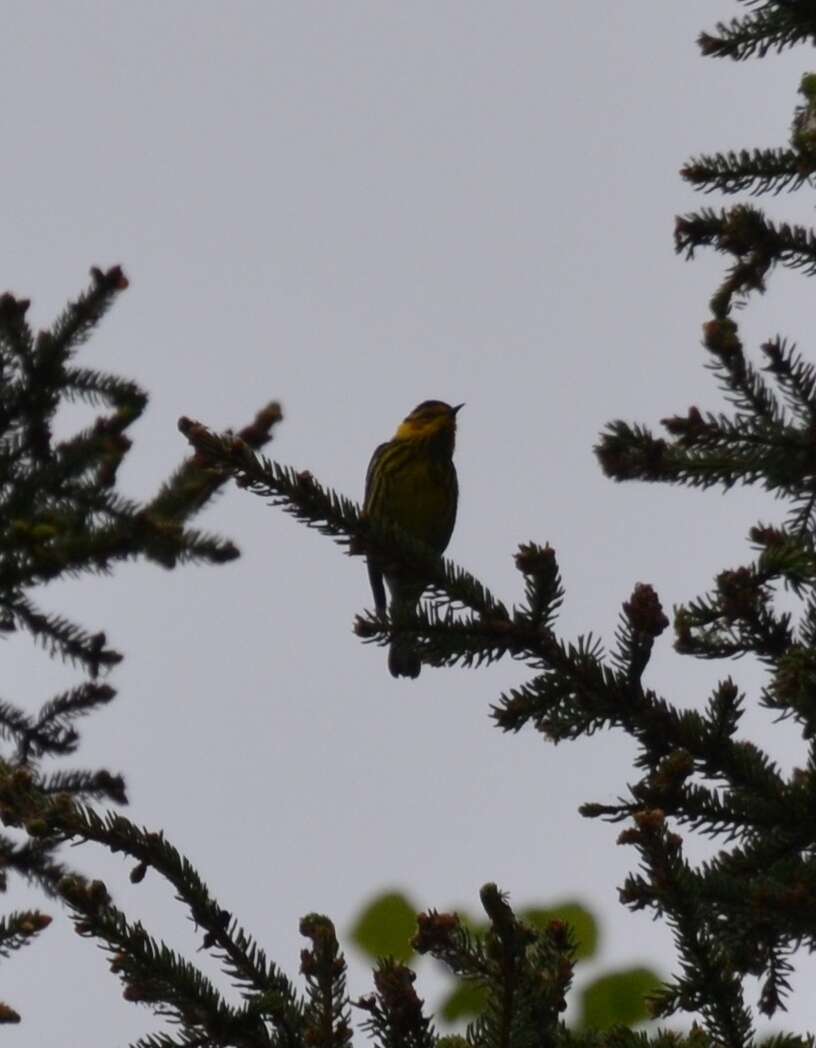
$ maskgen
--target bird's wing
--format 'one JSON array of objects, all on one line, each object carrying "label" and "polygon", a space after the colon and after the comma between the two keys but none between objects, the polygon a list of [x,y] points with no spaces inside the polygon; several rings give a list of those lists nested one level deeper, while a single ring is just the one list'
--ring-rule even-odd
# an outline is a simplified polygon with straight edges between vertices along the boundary
[{"label": "bird's wing", "polygon": [[368,465],[365,482],[365,489],[363,505],[364,510],[370,510],[369,500],[371,495],[374,475],[380,458],[388,446],[390,442],[384,442],[377,447],[374,452]]},{"label": "bird's wing", "polygon": [[385,615],[387,604],[383,573],[377,564],[369,557],[367,561],[368,574],[374,599],[376,611],[381,617]]},{"label": "bird's wing", "polygon": [[[377,613],[382,616],[386,613],[387,601],[384,583],[383,572],[370,556],[367,560],[368,574]],[[364,511],[371,510],[369,501],[372,493],[373,479],[380,458],[388,445],[388,441],[376,447],[369,464],[366,475],[364,500],[363,505]]]}]

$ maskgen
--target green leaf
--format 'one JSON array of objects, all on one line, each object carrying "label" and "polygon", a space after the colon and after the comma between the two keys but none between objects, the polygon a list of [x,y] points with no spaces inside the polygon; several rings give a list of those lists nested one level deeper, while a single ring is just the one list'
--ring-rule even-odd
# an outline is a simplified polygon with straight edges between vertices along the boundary
[{"label": "green leaf", "polygon": [[581,1006],[578,1027],[605,1029],[617,1024],[632,1025],[650,1019],[650,1014],[645,1001],[646,996],[659,988],[663,982],[653,970],[643,967],[633,967],[602,976],[586,987],[580,995]]},{"label": "green leaf", "polygon": [[576,960],[585,960],[595,955],[599,942],[599,929],[597,919],[581,904],[574,901],[566,901],[551,907],[530,907],[519,912],[520,919],[538,929],[542,929],[555,919],[569,924],[573,929],[577,943]]},{"label": "green leaf", "polygon": [[463,1019],[471,1019],[481,1014],[485,1007],[487,998],[487,992],[485,988],[477,984],[461,981],[457,986],[444,1000],[440,1007],[440,1013],[446,1021],[453,1022]]},{"label": "green leaf", "polygon": [[416,915],[419,909],[404,895],[396,890],[380,894],[363,908],[354,922],[351,931],[352,940],[358,947],[372,958],[391,957],[403,963],[411,959],[414,953],[410,940],[416,931]]}]

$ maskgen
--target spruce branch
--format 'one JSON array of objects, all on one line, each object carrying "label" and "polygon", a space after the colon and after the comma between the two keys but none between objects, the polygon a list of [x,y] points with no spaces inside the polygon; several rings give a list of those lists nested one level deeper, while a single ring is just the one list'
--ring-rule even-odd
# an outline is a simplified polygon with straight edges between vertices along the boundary
[{"label": "spruce branch", "polygon": [[774,427],[748,419],[730,420],[710,415],[705,418],[692,408],[688,417],[676,416],[664,420],[664,426],[675,439],[671,442],[656,436],[648,429],[617,420],[608,424],[594,450],[605,474],[616,481],[637,480],[706,488],[718,485],[726,490],[736,485],[761,484],[766,489],[794,501],[801,494],[803,482],[809,482],[811,450],[809,433],[795,427]]},{"label": "spruce branch", "polygon": [[702,54],[706,56],[730,58],[734,60],[742,60],[755,56],[763,59],[771,50],[780,52],[799,43],[816,42],[816,15],[809,0],[740,0],[755,9],[751,14],[725,22],[717,22],[714,34],[702,32],[697,40]]},{"label": "spruce branch", "polygon": [[62,616],[49,614],[41,611],[26,597],[13,591],[1,601],[10,623],[24,628],[46,647],[50,654],[57,654],[73,662],[81,664],[95,681],[102,671],[118,664],[123,656],[107,647],[106,635],[101,632],[92,634],[77,626]]},{"label": "spruce branch", "polygon": [[763,344],[761,349],[767,361],[765,370],[773,376],[791,411],[806,425],[812,427],[816,421],[816,367],[801,356],[795,345],[780,337],[776,337]]},{"label": "spruce branch", "polygon": [[644,811],[635,818],[635,827],[621,834],[619,843],[636,845],[648,878],[630,876],[621,892],[621,900],[635,910],[647,905],[666,917],[675,934],[675,941],[681,960],[682,974],[654,997],[654,1008],[656,1016],[669,1016],[680,1010],[701,1014],[717,1040],[730,1048],[746,1048],[753,1036],[752,1016],[744,1003],[741,982],[735,965],[718,938],[708,928],[705,910],[693,888],[690,870],[683,857],[680,837],[668,831],[661,811]]},{"label": "spruce branch", "polygon": [[41,359],[66,355],[87,339],[113,304],[117,294],[127,289],[130,283],[120,266],[114,266],[105,271],[95,266],[91,270],[92,286],[68,305],[58,317],[48,332],[44,345],[39,346],[38,355]]},{"label": "spruce branch", "polygon": [[134,382],[120,377],[84,367],[67,366],[63,376],[63,388],[65,397],[70,400],[81,400],[93,406],[105,405],[114,408],[116,421],[122,428],[126,428],[142,414],[148,402],[147,394]]},{"label": "spruce branch", "polygon": [[[787,807],[790,794],[777,768],[760,749],[734,737],[744,705],[732,680],[721,681],[704,715],[692,710],[680,711],[640,683],[655,640],[669,624],[652,589],[641,584],[625,604],[619,632],[619,646],[609,665],[604,661],[601,650],[586,640],[570,646],[553,640],[547,650],[548,670],[502,696],[492,715],[501,730],[518,732],[527,722],[554,741],[577,738],[607,727],[621,728],[641,744],[637,765],[665,775],[669,767],[664,761],[688,754],[696,770],[709,778],[725,780],[733,789],[731,809],[719,810],[716,820],[728,832],[744,832],[769,823],[789,825],[792,817]],[[675,812],[699,826],[701,793],[682,797]],[[746,807],[736,803],[743,794],[750,800]]]},{"label": "spruce branch", "polygon": [[735,260],[721,286],[710,301],[715,320],[724,321],[728,316],[736,298],[740,305],[750,294],[764,291],[769,270],[778,263],[811,276],[816,272],[816,237],[812,230],[786,223],[778,224],[771,221],[759,209],[746,205],[739,205],[727,210],[716,211],[708,209],[678,217],[675,226],[675,249],[691,260],[699,247],[713,247],[717,252],[732,256]]},{"label": "spruce branch", "polygon": [[[203,468],[196,456],[190,456],[161,488],[159,492],[149,505],[148,511],[160,517],[181,521],[187,519],[196,512],[222,487],[228,478],[211,469]],[[265,446],[272,438],[274,428],[283,420],[281,405],[274,400],[259,412],[251,424],[239,430],[237,437],[255,451]]]},{"label": "spruce branch", "polygon": [[703,658],[733,657],[751,653],[771,664],[783,656],[793,642],[792,618],[790,613],[777,614],[772,607],[772,591],[768,585],[773,579],[756,565],[721,572],[717,578],[715,592],[693,601],[677,610],[675,618],[676,648],[679,652]]},{"label": "spruce branch", "polygon": [[811,170],[803,170],[800,154],[792,149],[779,148],[730,151],[724,154],[704,154],[690,159],[680,171],[681,176],[693,186],[707,193],[715,192],[730,193],[749,192],[752,196],[769,192],[777,194],[798,189],[811,177]]},{"label": "spruce branch", "polygon": [[43,705],[36,720],[18,732],[18,751],[20,760],[24,762],[31,757],[39,757],[45,754],[66,754],[75,752],[79,737],[78,732],[71,722],[110,702],[116,693],[112,688],[92,680],[56,696]]},{"label": "spruce branch", "polygon": [[30,360],[33,348],[33,337],[25,318],[31,303],[29,299],[20,299],[5,291],[0,297],[0,350],[9,354],[8,364],[13,366],[15,374],[22,365]]},{"label": "spruce branch", "polygon": [[[50,925],[52,917],[37,910],[14,911],[0,919],[0,957],[5,958],[32,942],[37,935]],[[20,1015],[4,1002],[0,1002],[0,1024],[20,1022]]]},{"label": "spruce branch", "polygon": [[98,938],[111,956],[110,968],[123,981],[125,1000],[149,1005],[156,1013],[181,1024],[213,1045],[255,1048],[272,1043],[258,1017],[250,1007],[235,1008],[227,1004],[210,980],[198,969],[166,946],[153,940],[140,923],[131,923],[113,903],[103,882],[78,882],[68,878],[62,882],[61,890],[80,936]]},{"label": "spruce branch", "polygon": [[540,631],[550,631],[553,626],[564,599],[565,593],[554,550],[548,544],[543,547],[531,542],[520,546],[515,558],[516,568],[524,575],[526,604],[514,617],[518,622],[521,618]]},{"label": "spruce branch", "polygon": [[78,769],[41,773],[37,784],[45,794],[52,795],[67,794],[79,802],[100,801],[107,801],[120,805],[126,805],[128,801],[124,780],[122,776],[103,769],[88,771]]},{"label": "spruce branch", "polygon": [[65,876],[81,876],[54,858],[58,845],[53,841],[46,841],[39,839],[28,839],[19,844],[4,835],[0,835],[0,889],[6,890],[7,873],[13,871],[29,883],[34,884],[49,898],[60,899],[59,884]]},{"label": "spruce branch", "polygon": [[9,703],[0,700],[0,737],[13,739],[19,746],[23,740],[36,732],[35,726],[31,719],[21,710]]},{"label": "spruce branch", "polygon": [[300,932],[311,940],[312,948],[301,951],[301,973],[306,977],[308,1002],[304,1014],[306,1043],[315,1048],[350,1048],[352,1037],[349,1004],[345,977],[346,963],[338,944],[333,924],[327,917],[312,913],[300,921]]},{"label": "spruce branch", "polygon": [[493,1048],[508,1048],[517,1044],[555,1042],[563,1032],[559,1018],[566,1007],[566,997],[572,978],[575,943],[567,926],[555,920],[543,930],[536,929],[518,919],[504,896],[493,883],[481,888],[480,897],[490,923],[487,934],[475,936],[464,927],[456,914],[441,914],[433,910],[420,916],[413,944],[420,954],[430,953],[458,975],[480,987],[485,993],[485,1008],[468,1030],[468,1042]]},{"label": "spruce branch", "polygon": [[[184,903],[195,926],[203,930],[203,947],[218,956],[224,970],[242,990],[256,1018],[262,1015],[275,1025],[281,1044],[296,1048],[300,1043],[303,1022],[300,1001],[288,980],[212,896],[192,865],[160,834],[141,829],[114,812],[103,816],[73,801],[65,792],[50,797],[27,771],[0,765],[0,815],[7,826],[23,826],[34,839],[93,841],[127,855],[137,862],[131,880],[140,881],[150,867],[158,871],[174,888],[180,901]],[[140,926],[132,926],[110,904],[103,886],[97,890],[98,900],[86,883],[70,877],[61,885],[61,893],[85,922],[94,917],[87,930],[119,956],[133,934],[134,967],[126,970],[146,999],[170,1005],[165,993],[178,992],[186,1009],[197,984],[195,971],[162,947],[159,951]],[[245,1015],[220,1014],[208,984],[201,984],[202,1004],[212,1022],[244,1023]],[[160,955],[162,975],[155,987],[148,979],[152,959]]]},{"label": "spruce branch", "polygon": [[134,1042],[132,1048],[208,1048],[213,1043],[208,1035],[189,1030],[184,1030],[176,1036],[172,1036],[162,1033],[147,1035]]},{"label": "spruce branch", "polygon": [[87,337],[113,303],[116,296],[129,285],[120,267],[116,266],[104,272],[97,268],[91,270],[92,286],[68,305],[49,330],[39,332],[35,340],[28,332],[24,344],[29,347],[22,360],[24,379],[17,388],[19,395],[11,402],[7,418],[18,416],[24,436],[24,446],[34,461],[47,462],[51,452],[51,421],[60,401],[66,363],[73,352]]},{"label": "spruce branch", "polygon": [[494,662],[508,654],[517,657],[537,655],[540,634],[524,624],[499,617],[486,620],[476,615],[460,616],[449,606],[426,604],[418,609],[412,617],[403,616],[397,621],[387,615],[379,615],[369,612],[357,616],[354,623],[354,633],[366,643],[375,643],[379,646],[387,646],[396,636],[410,636],[424,663],[438,667],[449,666],[477,667]]},{"label": "spruce branch", "polygon": [[52,917],[35,910],[30,911],[19,911],[11,913],[0,919],[0,957],[7,957],[13,952],[29,944],[42,931],[50,925]]},{"label": "spruce branch", "polygon": [[[707,415],[707,424],[720,430],[730,427],[738,436],[749,426],[767,438],[769,430],[787,429],[789,422],[779,400],[766,381],[746,358],[736,323],[731,318],[723,318],[706,323],[703,328],[703,344],[710,354],[707,365],[717,377],[719,385],[728,400],[741,413],[731,421],[722,416]],[[696,412],[692,429],[686,434],[688,443],[694,446],[702,418],[696,409],[690,409],[689,418]],[[700,435],[705,436],[707,426],[702,426]],[[672,432],[664,419],[663,425]]]},{"label": "spruce branch", "polygon": [[[622,800],[616,805],[584,804],[579,811],[587,817],[603,817],[614,823],[646,809],[660,810],[680,824],[711,838],[721,837],[730,842],[739,839],[754,841],[760,833],[786,836],[789,841],[792,830],[790,817],[780,824],[780,812],[786,799],[782,789],[775,796],[757,797],[752,790],[751,772],[759,775],[768,768],[741,770],[736,759],[730,772],[721,772],[717,760],[717,770],[711,780],[726,779],[726,786],[707,786],[690,780],[690,775],[706,773],[706,761],[702,758],[695,759],[688,751],[678,749],[668,754],[638,782],[630,786],[631,801]],[[749,875],[747,862],[742,869],[742,877]]]},{"label": "spruce branch", "polygon": [[383,959],[374,972],[375,993],[361,998],[355,1002],[356,1007],[364,1011],[367,1017],[362,1027],[372,1035],[374,1042],[382,1048],[436,1048],[437,1042],[430,1019],[424,1013],[423,1002],[414,990],[415,973],[406,966],[390,959]]},{"label": "spruce branch", "polygon": [[698,871],[687,871],[687,885],[706,915],[710,932],[729,954],[734,971],[764,978],[759,1008],[769,1016],[783,1006],[789,990],[789,976],[793,969],[790,958],[798,947],[814,949],[814,935],[807,930],[813,928],[814,908],[808,888],[813,882],[812,863],[799,861],[793,866],[789,858],[780,858],[763,868],[757,865],[754,855],[746,862],[750,850],[738,849],[732,854],[739,857],[739,875],[730,856],[717,857]]}]

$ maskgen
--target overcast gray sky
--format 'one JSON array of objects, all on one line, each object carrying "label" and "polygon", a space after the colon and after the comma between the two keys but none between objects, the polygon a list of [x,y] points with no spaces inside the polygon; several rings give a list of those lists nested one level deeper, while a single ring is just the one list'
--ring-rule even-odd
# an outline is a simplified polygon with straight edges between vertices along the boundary
[{"label": "overcast gray sky", "polygon": [[[560,628],[569,637],[592,629],[611,641],[620,604],[639,580],[654,583],[667,608],[706,590],[714,573],[747,557],[746,528],[782,512],[756,490],[728,495],[615,485],[602,477],[590,450],[600,428],[614,416],[651,422],[689,406],[720,407],[698,339],[721,263],[707,256],[689,266],[672,254],[673,215],[700,204],[676,175],[691,152],[783,143],[807,59],[803,50],[743,66],[699,58],[696,33],[739,9],[731,0],[677,4],[422,0],[411,3],[5,2],[0,53],[5,206],[0,214],[0,287],[33,298],[32,317],[44,325],[86,282],[90,265],[123,264],[133,284],[82,354],[82,360],[136,379],[152,396],[121,479],[126,493],[148,497],[186,451],[175,422],[184,413],[217,428],[246,423],[266,400],[280,397],[287,412],[271,453],[358,499],[371,449],[423,398],[465,401],[459,432],[460,515],[449,553],[510,602],[522,592],[511,554],[521,540],[556,546],[568,592]],[[603,967],[644,961],[670,970],[672,946],[666,929],[620,908],[615,891],[636,857],[613,844],[619,829],[579,819],[578,803],[616,798],[633,778],[631,745],[611,734],[556,749],[531,732],[503,738],[487,718],[490,702],[526,675],[515,663],[477,672],[424,670],[418,682],[391,680],[383,651],[361,645],[350,631],[355,613],[371,604],[363,564],[248,493],[232,489],[198,521],[237,540],[244,557],[223,568],[121,567],[113,578],[50,586],[39,601],[107,634],[128,658],[112,679],[121,697],[88,723],[78,763],[124,770],[136,822],[159,828],[198,866],[219,898],[291,975],[298,969],[300,915],[326,911],[344,932],[361,902],[383,887],[403,886],[421,906],[477,908],[478,886],[493,878],[521,905],[578,896],[604,918]],[[56,921],[39,943],[3,965],[3,997],[24,1014],[24,1025],[4,1035],[14,1046],[121,1045],[158,1026],[147,1011],[125,1004],[100,952],[50,906]],[[84,847],[68,857],[87,871],[101,871],[129,913],[182,949],[196,943],[178,907],[154,875],[133,888],[125,864]],[[697,707],[726,672],[755,693],[761,677],[750,664],[700,665],[674,655],[664,637],[649,679],[672,700]],[[7,643],[3,697],[35,704],[77,678],[17,637]],[[802,278],[783,278],[744,321],[757,340],[782,329],[795,338]],[[790,1011],[792,1027],[816,1026],[814,996],[808,993]],[[787,767],[803,759],[789,731],[773,750]],[[802,200],[781,198],[774,211],[809,222]],[[768,722],[753,703],[745,729],[762,740]],[[425,965],[419,987],[434,1002],[439,983]],[[362,965],[352,965],[352,993],[371,987]],[[7,906],[37,902],[15,882]]]}]

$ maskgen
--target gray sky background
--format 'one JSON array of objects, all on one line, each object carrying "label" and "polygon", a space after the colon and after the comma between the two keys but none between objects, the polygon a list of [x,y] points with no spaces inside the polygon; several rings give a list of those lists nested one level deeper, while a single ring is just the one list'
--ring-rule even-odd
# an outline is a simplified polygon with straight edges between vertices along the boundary
[{"label": "gray sky background", "polygon": [[[615,485],[603,478],[590,450],[602,425],[614,416],[645,421],[723,403],[704,367],[698,332],[722,265],[709,255],[689,266],[672,254],[673,215],[701,205],[676,175],[692,152],[784,143],[806,57],[802,50],[742,66],[698,58],[696,33],[739,10],[734,2],[577,4],[464,2],[352,3],[4,3],[0,55],[5,205],[0,216],[0,286],[33,298],[32,317],[43,325],[86,283],[89,266],[123,263],[133,284],[80,358],[137,380],[152,396],[121,479],[126,493],[148,497],[186,452],[175,419],[186,413],[216,428],[245,424],[265,401],[280,397],[287,413],[270,454],[359,499],[369,453],[422,398],[464,401],[457,454],[462,500],[450,554],[510,602],[522,594],[511,554],[529,538],[556,546],[568,592],[559,630],[568,638],[591,629],[611,641],[620,605],[638,580],[655,584],[667,609],[706,590],[716,572],[747,557],[747,527],[783,512],[759,492],[705,493]],[[478,908],[478,886],[493,879],[520,905],[578,897],[603,916],[602,967],[645,961],[669,971],[673,953],[667,929],[621,909],[615,893],[636,855],[613,844],[620,829],[578,818],[581,801],[614,799],[634,777],[631,745],[614,734],[555,748],[531,732],[504,738],[487,719],[490,702],[526,675],[515,663],[476,672],[425,670],[417,683],[390,679],[382,650],[361,645],[350,632],[354,614],[371,603],[363,564],[248,493],[230,489],[197,523],[235,538],[245,554],[236,565],[175,571],[127,564],[111,578],[52,585],[39,601],[107,634],[128,658],[112,679],[121,697],[87,724],[77,764],[126,772],[133,819],[165,833],[197,865],[221,901],[291,975],[298,969],[298,917],[314,909],[331,915],[342,933],[365,898],[390,885],[406,888],[420,906]],[[149,1012],[127,1005],[96,946],[75,936],[65,916],[48,905],[56,920],[40,942],[4,965],[2,996],[24,1014],[24,1024],[4,1035],[12,1045],[122,1045],[157,1026]],[[180,948],[197,945],[179,907],[154,875],[133,888],[126,865],[85,846],[68,859],[104,876],[128,912]],[[755,695],[762,678],[751,664],[701,665],[675,656],[663,638],[649,680],[674,701],[697,707],[727,672]],[[36,704],[78,677],[16,637],[6,643],[5,698]],[[798,277],[782,276],[743,319],[755,340],[780,331],[801,337],[805,291]],[[786,768],[805,758],[785,727],[768,742]],[[816,1025],[814,996],[800,994],[788,1018],[793,1029]],[[764,742],[769,719],[753,703],[744,730]],[[801,200],[779,199],[773,212],[809,222]],[[435,1002],[440,982],[426,963],[419,990]],[[354,960],[352,994],[368,992],[371,980]],[[37,903],[15,883],[7,907]]]}]

